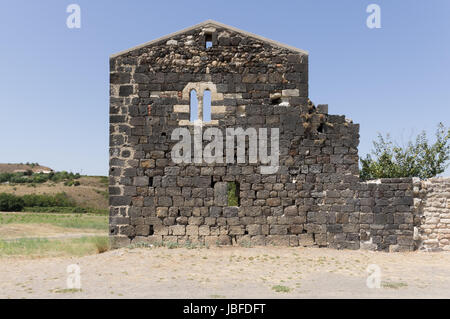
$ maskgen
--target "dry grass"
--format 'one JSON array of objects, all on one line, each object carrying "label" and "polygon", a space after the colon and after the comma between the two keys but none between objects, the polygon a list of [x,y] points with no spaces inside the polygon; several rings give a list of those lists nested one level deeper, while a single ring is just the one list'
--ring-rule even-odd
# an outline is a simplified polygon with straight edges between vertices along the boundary
[{"label": "dry grass", "polygon": [[33,258],[52,257],[58,257],[81,256],[103,252],[105,248],[104,243],[108,241],[108,237],[104,236],[97,237],[84,237],[58,240],[40,239],[20,239],[12,241],[8,241],[0,240],[0,257],[29,257]]},{"label": "dry grass", "polygon": [[403,288],[408,286],[409,285],[403,282],[398,282],[388,281],[386,282],[382,282],[381,286],[384,288],[396,289]]},{"label": "dry grass", "polygon": [[103,253],[109,250],[110,249],[110,245],[108,237],[97,237],[95,238],[94,239],[94,243],[97,249],[98,254],[99,253]]},{"label": "dry grass", "polygon": [[[0,239],[23,238],[50,237],[55,237],[59,236],[63,234],[75,234],[80,233],[80,228],[75,228],[63,227],[50,224],[38,223],[32,223],[28,224],[0,224]],[[105,234],[104,230],[86,228],[82,230],[84,234],[85,233],[100,234]]]},{"label": "dry grass", "polygon": [[107,231],[108,227],[108,216],[104,215],[82,214],[67,214],[45,213],[0,213],[0,227],[4,227],[5,225],[16,224],[47,224],[67,228],[88,229],[93,229]]},{"label": "dry grass", "polygon": [[57,293],[65,294],[68,293],[73,293],[82,292],[82,289],[70,288],[71,289],[68,288],[64,289],[55,289],[50,291],[50,292]]},{"label": "dry grass", "polygon": [[80,214],[33,213],[0,213],[0,257],[42,257],[65,256],[81,256],[89,254],[103,253],[109,249],[109,241],[107,236],[108,222],[108,216],[104,215]]},{"label": "dry grass", "polygon": [[273,286],[272,289],[273,290],[277,292],[287,293],[291,291],[291,288],[281,285],[275,285],[277,286]]}]

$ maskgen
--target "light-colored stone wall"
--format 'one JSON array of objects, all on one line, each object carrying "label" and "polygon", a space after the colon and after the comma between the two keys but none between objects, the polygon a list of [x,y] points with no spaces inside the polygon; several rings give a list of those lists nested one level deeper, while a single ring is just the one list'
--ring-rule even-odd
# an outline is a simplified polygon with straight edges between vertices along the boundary
[{"label": "light-colored stone wall", "polygon": [[420,250],[433,251],[445,250],[450,252],[450,178],[432,178],[415,184],[415,195],[416,217],[420,219],[420,226],[416,229],[415,238],[417,245]]}]

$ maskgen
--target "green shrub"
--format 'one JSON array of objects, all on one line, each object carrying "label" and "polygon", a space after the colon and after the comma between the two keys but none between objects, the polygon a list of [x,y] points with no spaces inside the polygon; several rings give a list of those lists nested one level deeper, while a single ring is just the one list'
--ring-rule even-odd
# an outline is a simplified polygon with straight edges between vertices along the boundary
[{"label": "green shrub", "polygon": [[40,195],[34,194],[18,196],[12,194],[2,193],[0,195],[0,211],[22,211],[24,207],[70,207],[76,209],[78,209],[80,213],[83,212],[81,207],[75,207],[75,203],[71,200],[68,197],[65,193],[60,193],[53,195]]},{"label": "green shrub", "polygon": [[66,193],[59,193],[54,195],[39,195],[35,194],[25,195],[22,196],[24,202],[24,206],[29,207],[71,207],[75,206],[75,203],[69,199]]},{"label": "green shrub", "polygon": [[64,185],[67,186],[79,186],[80,184],[80,182],[75,180],[76,181],[72,180],[71,180],[64,182]]},{"label": "green shrub", "polygon": [[11,194],[1,193],[0,194],[0,211],[20,211],[22,210],[24,206],[24,202],[22,198]]}]

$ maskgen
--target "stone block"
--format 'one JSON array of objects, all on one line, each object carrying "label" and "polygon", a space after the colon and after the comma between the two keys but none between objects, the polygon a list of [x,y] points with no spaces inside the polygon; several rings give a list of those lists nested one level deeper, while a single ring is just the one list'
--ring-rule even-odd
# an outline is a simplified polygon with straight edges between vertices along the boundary
[{"label": "stone block", "polygon": [[289,236],[287,235],[270,235],[266,236],[266,243],[267,245],[276,246],[289,246]]},{"label": "stone block", "polygon": [[113,249],[121,248],[129,246],[131,243],[131,241],[129,237],[123,236],[111,236],[109,237],[110,247]]},{"label": "stone block", "polygon": [[313,234],[304,233],[298,235],[298,240],[299,246],[307,247],[312,246],[315,244],[314,239],[312,235]]},{"label": "stone block", "polygon": [[226,182],[216,182],[214,186],[214,204],[217,206],[227,206],[228,204],[228,183]]},{"label": "stone block", "polygon": [[169,234],[173,235],[174,236],[184,236],[186,233],[186,226],[182,225],[171,225],[173,226],[169,226]]}]

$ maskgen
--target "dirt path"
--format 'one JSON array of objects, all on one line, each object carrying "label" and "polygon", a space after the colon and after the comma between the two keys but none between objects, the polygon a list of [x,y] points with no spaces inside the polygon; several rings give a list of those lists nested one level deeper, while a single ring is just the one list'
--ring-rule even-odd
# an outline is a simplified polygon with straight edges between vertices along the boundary
[{"label": "dirt path", "polygon": [[[194,249],[179,248],[175,249],[161,248],[124,249],[79,258],[11,259],[6,258],[0,259],[0,298],[273,298],[444,298],[450,298],[450,253],[386,253],[359,251],[339,251],[328,249],[263,247],[249,248],[227,247],[228,248]],[[67,268],[71,263],[80,265],[82,292],[66,291]],[[381,270],[382,288],[368,289],[366,282],[368,275],[366,269],[369,264],[377,264]],[[281,290],[290,292],[276,292],[274,286]]]}]

